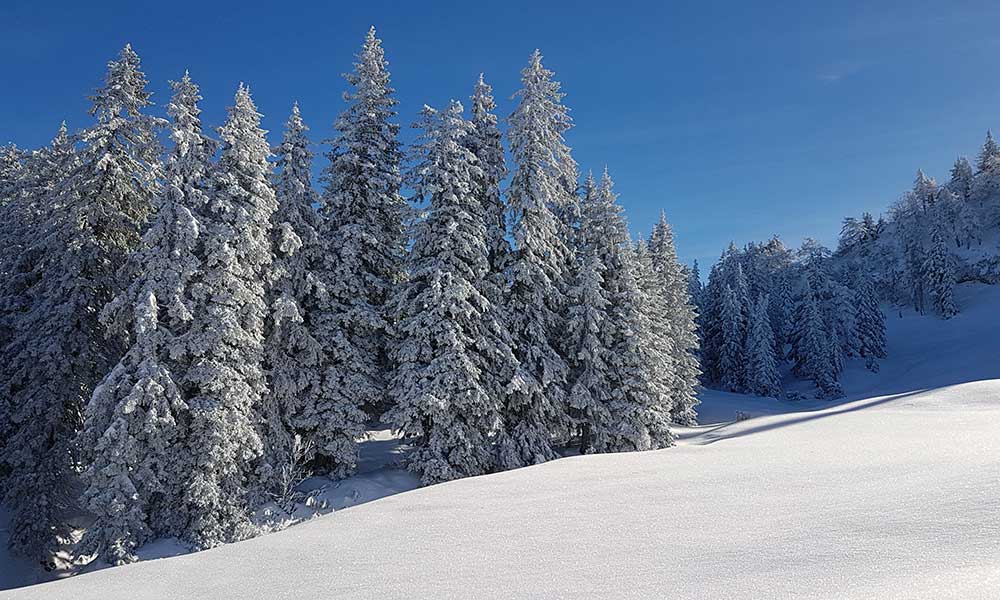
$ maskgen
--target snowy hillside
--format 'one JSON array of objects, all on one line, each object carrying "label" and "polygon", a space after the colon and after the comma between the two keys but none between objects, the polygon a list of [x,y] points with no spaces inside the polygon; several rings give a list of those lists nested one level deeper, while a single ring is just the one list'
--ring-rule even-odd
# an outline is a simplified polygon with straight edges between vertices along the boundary
[{"label": "snowy hillside", "polygon": [[[877,376],[852,363],[844,376],[845,401],[835,404],[818,401],[797,404],[712,392],[703,395],[702,420],[715,424],[680,430],[679,447],[662,451],[572,457],[529,468],[431,486],[342,510],[275,534],[200,553],[104,570],[55,582],[1,593],[3,599],[210,598],[762,598],[995,598],[1000,585],[1000,316],[1000,288],[967,283],[957,290],[964,312],[947,322],[930,317],[888,315],[889,358]],[[732,423],[737,409],[754,418]]]}]

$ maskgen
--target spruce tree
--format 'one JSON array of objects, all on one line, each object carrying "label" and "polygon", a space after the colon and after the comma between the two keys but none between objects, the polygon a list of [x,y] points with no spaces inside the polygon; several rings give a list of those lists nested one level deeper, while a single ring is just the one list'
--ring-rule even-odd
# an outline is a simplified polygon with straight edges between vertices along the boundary
[{"label": "spruce tree", "polygon": [[[352,71],[344,76],[353,89],[344,96],[349,106],[338,116],[335,126],[338,134],[331,142],[330,163],[321,177],[326,186],[321,200],[322,236],[326,248],[322,274],[324,289],[315,331],[329,362],[323,393],[333,410],[350,415],[359,403],[373,416],[379,416],[385,407],[386,328],[393,318],[386,310],[386,302],[393,288],[401,281],[405,242],[402,220],[405,205],[399,191],[401,183],[398,125],[393,123],[395,100],[382,44],[371,27]],[[338,449],[336,457],[324,457],[336,475],[353,471],[353,462],[343,463],[344,449]],[[340,436],[340,418],[334,416],[328,420],[336,428],[329,437]]]},{"label": "spruce tree", "polygon": [[97,317],[102,307],[127,286],[122,269],[130,253],[139,245],[140,231],[150,211],[159,171],[160,147],[155,135],[162,122],[142,113],[151,104],[138,56],[126,45],[117,60],[109,62],[105,83],[92,97],[95,124],[79,135],[82,146],[72,171],[54,186],[50,201],[56,210],[45,210],[34,269],[39,275],[31,293],[31,307],[19,318],[9,351],[14,362],[9,366],[14,431],[0,455],[9,468],[5,499],[13,514],[9,544],[18,554],[49,555],[69,532],[62,516],[71,503],[67,488],[77,460],[73,440],[83,421],[83,407],[95,386],[124,352],[124,336],[109,334]]},{"label": "spruce tree", "polygon": [[977,162],[977,169],[976,176],[973,181],[973,187],[972,196],[981,204],[994,197],[1000,193],[1000,148],[995,141],[990,131],[988,131],[986,140],[981,149]]},{"label": "spruce tree", "polygon": [[[641,239],[623,255],[619,268],[620,295],[614,300],[613,317],[618,338],[612,354],[612,365],[621,377],[614,389],[622,391],[616,394],[611,405],[612,419],[618,434],[613,438],[612,448],[616,451],[656,449],[671,446],[674,439],[670,427],[677,390],[684,390],[687,382],[681,382],[683,369],[676,364],[672,352],[670,308],[647,243]],[[687,400],[691,408],[681,413],[685,422],[693,422],[695,417],[691,400]]]},{"label": "spruce tree", "polygon": [[[581,454],[608,447],[610,441],[607,437],[607,424],[610,420],[609,408],[614,381],[608,364],[611,348],[609,336],[608,312],[609,304],[606,295],[604,276],[605,268],[596,251],[584,252],[574,285],[569,288],[569,305],[567,326],[569,381],[568,402],[572,418],[579,432]],[[587,208],[584,204],[584,232],[587,227]]]},{"label": "spruce tree", "polygon": [[[572,126],[569,110],[562,102],[565,95],[561,90],[561,84],[553,80],[554,73],[543,66],[541,52],[536,49],[529,59],[529,64],[522,72],[522,87],[515,96],[519,101],[519,106],[510,118],[511,138],[515,127],[524,128],[535,133],[538,137],[534,143],[539,150],[544,150],[545,154],[532,157],[538,164],[536,168],[547,168],[551,185],[542,192],[549,207],[556,217],[560,227],[560,236],[570,245],[581,218],[579,198],[576,193],[578,174],[578,168],[564,139],[564,135]],[[563,268],[573,263],[568,259]]]},{"label": "spruce tree", "polygon": [[794,309],[794,301],[790,279],[790,273],[786,272],[778,275],[775,285],[775,297],[769,299],[769,305],[771,317],[772,332],[775,339],[776,356],[782,356],[784,347],[788,340],[790,328],[790,323]]},{"label": "spruce tree", "polygon": [[918,169],[911,194],[914,202],[921,213],[926,214],[934,203],[938,190],[937,182],[933,178],[926,175],[922,169]]},{"label": "spruce tree", "polygon": [[476,178],[476,196],[482,205],[489,251],[490,271],[484,280],[484,291],[494,304],[500,304],[507,289],[506,271],[511,259],[511,248],[507,237],[506,208],[500,189],[501,183],[507,175],[501,133],[497,125],[498,121],[494,111],[496,107],[491,89],[481,73],[471,98],[472,129],[464,138],[464,144],[476,157],[480,173]]},{"label": "spruce tree", "polygon": [[271,218],[277,206],[269,178],[269,149],[259,115],[247,88],[240,85],[224,126],[219,131],[223,151],[212,175],[208,204],[200,215],[203,222],[200,247],[202,268],[190,286],[193,319],[184,341],[193,357],[185,376],[190,420],[186,450],[194,462],[184,483],[182,508],[188,520],[181,537],[200,549],[247,537],[252,531],[246,503],[261,492],[256,469],[263,450],[258,424],[262,416],[259,412],[267,392],[264,368],[264,339],[267,311],[264,280],[272,260]]},{"label": "spruce tree", "polygon": [[698,313],[700,313],[702,298],[704,287],[701,281],[701,276],[698,261],[694,260],[691,267],[688,272],[688,294],[692,304]]},{"label": "spruce tree", "polygon": [[733,392],[738,392],[744,390],[744,341],[745,337],[743,315],[743,308],[740,304],[738,295],[728,283],[724,288],[720,318],[721,326],[721,345],[719,351],[719,366],[721,377],[720,382],[724,389]]},{"label": "spruce tree", "polygon": [[953,260],[949,252],[939,225],[935,224],[931,230],[930,247],[923,265],[923,270],[925,274],[932,303],[935,309],[942,318],[948,319],[954,316],[959,312],[954,299],[955,274]]},{"label": "spruce tree", "polygon": [[703,291],[701,309],[699,313],[697,322],[701,338],[700,350],[701,366],[703,372],[702,379],[705,383],[717,384],[721,378],[720,358],[721,338],[721,312],[725,282],[723,265],[727,255],[723,253],[718,262],[713,265],[709,273],[708,281]]},{"label": "spruce tree", "polygon": [[1000,148],[995,141],[990,130],[988,129],[986,139],[981,148],[977,161],[977,174],[985,173],[993,170],[995,167],[1000,166]]},{"label": "spruce tree", "polygon": [[674,244],[672,230],[662,211],[660,220],[654,227],[649,246],[650,256],[658,281],[659,294],[665,305],[667,328],[667,340],[673,377],[670,392],[672,405],[671,414],[674,421],[684,425],[693,425],[696,421],[695,407],[698,403],[696,392],[700,371],[696,354],[698,347],[696,331],[696,311],[688,291],[689,282],[679,262]]},{"label": "spruce tree", "polygon": [[321,278],[325,249],[320,232],[323,226],[315,209],[320,200],[310,181],[313,157],[306,134],[307,130],[296,103],[288,120],[281,144],[273,149],[277,171],[273,178],[278,208],[272,218],[275,258],[269,292],[270,315],[266,351],[270,393],[265,404],[267,471],[279,474],[291,467],[296,434],[300,437],[307,452],[300,459],[309,462],[317,455],[323,456],[324,468],[339,476],[346,475],[356,464],[356,441],[364,432],[365,415],[359,402],[335,402],[344,398],[327,396],[324,385],[328,360],[317,331],[325,292]]},{"label": "spruce tree", "polygon": [[0,148],[0,210],[13,202],[22,174],[22,152],[13,144],[9,144]]},{"label": "spruce tree", "polygon": [[95,390],[87,406],[80,441],[86,466],[82,478],[85,485],[84,500],[96,519],[80,544],[84,552],[100,555],[115,565],[135,560],[134,549],[155,535],[175,535],[182,526],[175,512],[188,459],[182,449],[187,407],[181,385],[189,363],[188,350],[182,340],[192,320],[192,307],[187,288],[201,266],[197,253],[201,225],[195,215],[206,205],[205,181],[216,144],[204,135],[200,121],[199,90],[186,73],[180,81],[171,83],[174,95],[166,110],[172,118],[171,136],[174,145],[167,159],[163,187],[154,202],[156,212],[137,252],[129,258],[128,269],[138,275],[131,285],[103,309],[102,318],[112,331],[128,335],[132,342],[129,350]]},{"label": "spruce tree", "polygon": [[506,308],[519,369],[512,382],[505,412],[506,427],[499,444],[499,465],[504,469],[547,461],[556,456],[552,443],[566,436],[569,424],[565,394],[567,366],[558,349],[563,343],[563,295],[568,286],[564,275],[571,255],[565,241],[565,227],[554,210],[562,211],[566,204],[566,150],[561,134],[569,127],[566,109],[560,103],[559,85],[551,79],[552,73],[542,67],[540,54],[536,51],[522,74],[522,88],[517,94],[519,104],[509,119],[509,135],[514,171],[508,194],[509,213],[515,247],[510,268],[511,286]]},{"label": "spruce tree", "polygon": [[968,202],[947,190],[943,190],[939,198],[939,202],[943,207],[941,218],[948,224],[957,247],[964,245],[968,248],[972,248],[972,241],[982,244],[983,227],[977,210]]},{"label": "spruce tree", "polygon": [[974,177],[972,168],[968,160],[963,156],[956,159],[951,172],[951,179],[948,186],[954,194],[958,195],[961,200],[968,201],[971,197]]},{"label": "spruce tree", "polygon": [[856,283],[854,302],[857,313],[856,321],[857,343],[859,355],[866,359],[866,367],[873,372],[878,372],[878,359],[886,358],[885,317],[880,307],[876,290],[871,278],[864,274],[860,274]]},{"label": "spruce tree", "polygon": [[[63,122],[49,146],[24,155],[8,190],[9,202],[3,209],[0,221],[0,243],[6,251],[0,255],[0,275],[3,279],[0,291],[0,450],[4,449],[8,439],[17,428],[14,416],[13,397],[20,392],[23,385],[17,374],[21,366],[22,353],[38,342],[32,335],[16,335],[27,314],[38,300],[36,288],[46,275],[49,266],[60,258],[56,253],[46,252],[44,226],[61,213],[54,190],[78,164],[74,144]],[[0,454],[0,489],[4,488],[3,479],[10,469]]]},{"label": "spruce tree", "polygon": [[169,526],[173,511],[178,505],[179,480],[183,473],[181,466],[186,463],[185,453],[177,450],[182,441],[182,419],[177,418],[188,409],[176,377],[163,359],[165,336],[157,327],[157,315],[160,311],[153,293],[147,290],[145,300],[135,306],[132,347],[96,389],[87,408],[83,442],[89,458],[88,466],[81,476],[87,487],[83,496],[85,506],[95,516],[77,549],[84,554],[95,554],[116,565],[135,562],[134,549],[156,536],[174,532]]},{"label": "spruce tree", "polygon": [[476,157],[463,143],[475,129],[462,116],[462,105],[454,100],[443,114],[425,107],[419,125],[423,130],[416,152],[416,163],[408,176],[418,198],[429,201],[428,216],[417,225],[414,244],[408,259],[409,280],[400,286],[392,305],[397,318],[392,356],[395,366],[389,392],[394,405],[387,415],[394,427],[416,441],[406,463],[426,484],[486,473],[493,469],[495,455],[492,444],[500,428],[503,391],[487,373],[491,371],[509,372],[513,366],[513,355],[493,304],[479,287],[490,271],[486,210],[476,193],[483,176]]},{"label": "spruce tree", "polygon": [[[13,289],[16,278],[14,268],[26,240],[22,237],[19,216],[23,202],[19,202],[19,198],[23,196],[22,189],[25,170],[22,163],[22,154],[14,144],[0,147],[0,242],[6,250],[0,260],[0,353],[7,344],[12,333],[10,319],[17,303],[8,303],[15,295]],[[0,450],[4,447],[12,429],[11,414],[12,406],[8,400],[8,395],[0,385]],[[0,458],[0,488],[2,488],[5,469]],[[8,306],[11,310],[12,314],[8,314]],[[0,367],[1,374],[4,367]]]},{"label": "spruce tree", "polygon": [[793,362],[793,372],[798,376],[811,379],[822,396],[830,398],[839,396],[841,392],[831,351],[830,333],[823,318],[816,291],[811,280],[807,276],[804,290],[796,307],[792,326],[790,358]]},{"label": "spruce tree", "polygon": [[745,352],[746,360],[746,387],[749,392],[761,396],[767,396],[776,397],[780,392],[780,381],[776,359],[774,338],[768,313],[768,296],[761,294],[752,308]]},{"label": "spruce tree", "polygon": [[592,174],[588,173],[582,188],[581,224],[577,241],[580,264],[568,293],[568,304],[565,342],[569,372],[568,399],[570,415],[579,434],[581,453],[588,453],[607,448],[609,444],[609,425],[611,418],[609,410],[615,378],[609,364],[613,344],[612,329],[609,319],[610,304],[608,287],[614,274],[608,271],[618,263],[622,246],[626,243],[627,237],[619,207],[613,203],[613,196],[599,194]]}]

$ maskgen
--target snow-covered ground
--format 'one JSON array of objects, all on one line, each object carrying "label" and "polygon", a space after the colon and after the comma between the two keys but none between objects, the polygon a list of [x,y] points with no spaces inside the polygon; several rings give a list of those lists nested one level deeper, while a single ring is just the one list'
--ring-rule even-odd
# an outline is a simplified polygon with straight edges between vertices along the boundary
[{"label": "snow-covered ground", "polygon": [[[390,464],[395,442],[383,438],[371,441],[362,475],[320,492],[335,512],[253,540],[203,552],[88,573],[63,580],[0,593],[0,598],[144,599],[197,598],[752,598],[1000,598],[1000,312],[1000,286],[962,285],[957,296],[964,312],[948,323],[929,317],[888,315],[890,357],[876,376],[854,363],[844,378],[844,401],[782,401],[705,391],[701,427],[679,430],[679,447],[657,452],[571,457],[529,468],[388,495],[415,486],[413,479]],[[754,418],[733,423],[737,410]]]}]

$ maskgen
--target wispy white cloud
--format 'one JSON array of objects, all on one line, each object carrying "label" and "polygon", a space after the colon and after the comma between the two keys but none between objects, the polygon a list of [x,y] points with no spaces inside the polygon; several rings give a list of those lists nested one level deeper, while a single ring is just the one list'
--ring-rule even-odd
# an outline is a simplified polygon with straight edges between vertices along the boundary
[{"label": "wispy white cloud", "polygon": [[816,79],[824,83],[831,84],[836,84],[850,77],[859,73],[869,66],[869,63],[858,61],[840,61],[825,66],[819,69],[816,75]]}]

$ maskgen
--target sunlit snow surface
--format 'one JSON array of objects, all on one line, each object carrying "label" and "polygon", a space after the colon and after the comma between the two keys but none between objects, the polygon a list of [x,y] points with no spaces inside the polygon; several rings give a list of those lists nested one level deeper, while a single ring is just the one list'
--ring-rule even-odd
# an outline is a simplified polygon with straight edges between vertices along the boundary
[{"label": "sunlit snow surface", "polygon": [[[890,358],[876,376],[853,363],[843,382],[849,396],[840,403],[808,400],[789,402],[706,391],[701,409],[703,426],[679,430],[679,447],[656,452],[566,458],[536,467],[444,484],[361,502],[412,485],[412,478],[383,465],[340,485],[359,489],[355,504],[277,533],[210,551],[101,570],[54,582],[0,593],[0,598],[145,599],[200,598],[408,598],[834,598],[1000,598],[1000,288],[963,284],[957,293],[964,312],[948,323],[929,317],[888,315]],[[734,424],[736,410],[754,417]],[[368,478],[382,479],[375,489]]]}]

